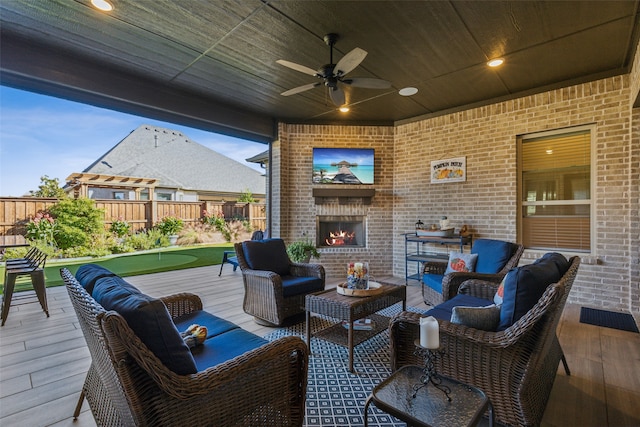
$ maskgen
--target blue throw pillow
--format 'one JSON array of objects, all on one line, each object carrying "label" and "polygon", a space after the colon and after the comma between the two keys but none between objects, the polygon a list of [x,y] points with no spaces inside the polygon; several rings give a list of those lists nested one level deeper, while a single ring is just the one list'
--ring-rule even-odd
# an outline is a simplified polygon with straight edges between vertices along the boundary
[{"label": "blue throw pillow", "polygon": [[140,339],[156,356],[166,367],[179,375],[193,374],[197,372],[196,364],[188,346],[184,342],[171,317],[166,307],[162,301],[141,293],[133,286],[118,277],[103,278],[96,282],[93,295],[94,299],[107,310],[117,311],[127,322],[129,326]]},{"label": "blue throw pillow", "polygon": [[99,265],[95,264],[86,264],[79,267],[75,275],[76,279],[81,286],[90,294],[92,294],[95,283],[100,279],[104,277],[108,277],[117,276],[116,274],[105,268]]},{"label": "blue throw pillow", "polygon": [[566,271],[561,271],[559,267],[568,263],[562,254],[548,253],[532,264],[512,269],[505,278],[503,300],[500,316],[500,323],[497,330],[501,331],[506,329],[515,323],[535,305],[549,285],[558,282]]},{"label": "blue throw pillow", "polygon": [[284,241],[280,239],[275,238],[256,241],[246,241],[242,242],[243,250],[245,257],[247,263],[252,270],[259,270],[275,272],[281,276],[285,276],[290,274],[290,262]]},{"label": "blue throw pillow", "polygon": [[472,254],[478,254],[478,257],[475,268],[476,273],[494,274],[500,271],[506,264],[512,256],[513,248],[513,244],[509,242],[499,240],[483,239],[478,239],[474,241],[471,251]]}]

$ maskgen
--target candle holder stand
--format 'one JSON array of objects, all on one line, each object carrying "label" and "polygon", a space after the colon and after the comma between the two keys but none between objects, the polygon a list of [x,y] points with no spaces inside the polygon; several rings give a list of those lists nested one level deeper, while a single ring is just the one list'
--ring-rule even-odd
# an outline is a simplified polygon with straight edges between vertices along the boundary
[{"label": "candle holder stand", "polygon": [[447,398],[448,401],[452,401],[450,395],[451,391],[449,387],[442,385],[442,379],[437,372],[435,364],[436,359],[444,354],[444,350],[436,349],[429,349],[422,346],[419,339],[416,339],[414,343],[416,347],[414,354],[425,359],[425,366],[423,369],[423,374],[420,378],[420,383],[415,385],[414,384],[412,397],[415,398],[419,390],[426,386],[430,383],[439,390],[443,392]]}]

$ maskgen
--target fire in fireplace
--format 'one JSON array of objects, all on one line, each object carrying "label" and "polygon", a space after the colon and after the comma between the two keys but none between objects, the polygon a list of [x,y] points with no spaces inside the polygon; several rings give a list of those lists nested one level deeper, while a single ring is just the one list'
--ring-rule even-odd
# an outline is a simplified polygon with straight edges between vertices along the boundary
[{"label": "fire in fireplace", "polygon": [[366,247],[366,222],[364,216],[317,216],[317,247],[328,247],[332,246],[339,247]]}]

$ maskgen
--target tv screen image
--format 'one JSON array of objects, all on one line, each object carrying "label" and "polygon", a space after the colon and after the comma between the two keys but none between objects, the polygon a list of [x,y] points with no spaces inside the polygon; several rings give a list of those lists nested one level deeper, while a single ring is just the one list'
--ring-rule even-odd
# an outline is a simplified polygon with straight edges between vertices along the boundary
[{"label": "tv screen image", "polygon": [[313,184],[374,184],[374,149],[348,148],[313,148]]}]

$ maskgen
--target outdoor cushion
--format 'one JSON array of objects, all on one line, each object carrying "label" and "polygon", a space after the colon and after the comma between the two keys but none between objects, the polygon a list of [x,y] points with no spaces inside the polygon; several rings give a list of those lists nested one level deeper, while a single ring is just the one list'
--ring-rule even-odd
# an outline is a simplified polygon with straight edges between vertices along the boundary
[{"label": "outdoor cushion", "polygon": [[560,253],[548,253],[531,264],[512,269],[507,275],[504,284],[504,292],[499,325],[497,330],[501,331],[506,329],[516,322],[534,306],[543,294],[547,286],[558,281],[566,271],[569,265],[566,259]]},{"label": "outdoor cushion", "polygon": [[472,254],[478,254],[478,258],[475,267],[475,273],[494,274],[500,271],[511,258],[513,251],[513,247],[512,243],[500,240],[484,239],[478,239],[474,241],[471,251]]},{"label": "outdoor cushion", "polygon": [[227,332],[240,327],[229,321],[218,317],[205,311],[198,310],[188,314],[174,318],[173,321],[178,331],[183,332],[187,330],[193,323],[207,328],[207,339]]},{"label": "outdoor cushion", "polygon": [[97,280],[106,277],[112,277],[117,275],[106,268],[96,264],[87,264],[79,267],[75,274],[76,279],[85,290],[90,294],[92,294],[94,286]]},{"label": "outdoor cushion", "polygon": [[433,289],[437,292],[441,294],[442,292],[442,282],[444,278],[444,275],[428,273],[423,275],[423,284]]},{"label": "outdoor cushion", "polygon": [[449,258],[447,263],[447,267],[445,271],[445,275],[450,273],[457,272],[474,272],[474,271],[478,256],[478,254],[469,254],[458,252],[450,252]]},{"label": "outdoor cushion", "polygon": [[271,271],[283,276],[290,275],[290,261],[286,251],[284,240],[275,238],[270,239],[251,241],[246,241],[242,242],[243,250],[246,261],[250,269],[257,270]]},{"label": "outdoor cushion", "polygon": [[97,281],[94,287],[93,298],[107,310],[114,310],[120,314],[140,339],[158,358],[166,367],[180,375],[192,374],[197,372],[196,365],[188,346],[184,342],[169,313],[162,301],[141,293],[134,287],[119,277],[106,277]]},{"label": "outdoor cushion", "polygon": [[198,371],[201,371],[224,362],[235,357],[268,343],[268,341],[250,332],[238,327],[225,333],[207,339],[203,345],[198,345],[192,349],[193,358]]},{"label": "outdoor cushion", "polygon": [[297,295],[319,291],[324,289],[323,283],[322,279],[314,277],[283,276],[282,276],[283,292],[283,297],[286,298]]},{"label": "outdoor cushion", "polygon": [[484,307],[489,305],[493,302],[485,299],[465,294],[459,294],[452,298],[432,308],[424,313],[425,316],[432,316],[440,320],[445,320],[450,321],[454,307],[458,306],[473,307]]},{"label": "outdoor cushion", "polygon": [[500,319],[500,307],[494,304],[482,307],[473,307],[461,306],[453,307],[451,318],[451,323],[460,324],[468,327],[488,331],[495,331],[499,325]]}]

